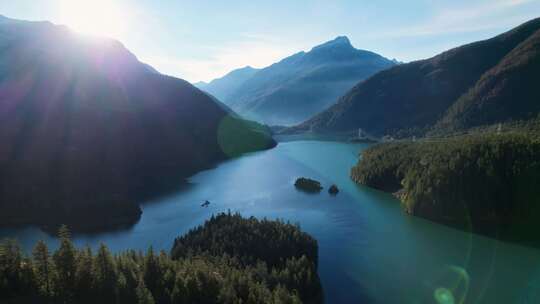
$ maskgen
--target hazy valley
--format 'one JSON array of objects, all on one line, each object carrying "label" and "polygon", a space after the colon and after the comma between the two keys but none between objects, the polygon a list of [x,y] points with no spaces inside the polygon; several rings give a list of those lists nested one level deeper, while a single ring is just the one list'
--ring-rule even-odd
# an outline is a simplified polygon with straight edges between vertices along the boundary
[{"label": "hazy valley", "polygon": [[355,49],[346,36],[337,38],[315,47],[308,52],[300,52],[262,69],[255,69],[248,67],[230,72],[222,78],[214,80],[208,84],[200,83],[195,86],[213,95],[242,115],[269,125],[291,125],[302,121],[332,105],[337,98],[349,90],[357,83],[384,69],[394,66],[396,62],[369,51]]}]

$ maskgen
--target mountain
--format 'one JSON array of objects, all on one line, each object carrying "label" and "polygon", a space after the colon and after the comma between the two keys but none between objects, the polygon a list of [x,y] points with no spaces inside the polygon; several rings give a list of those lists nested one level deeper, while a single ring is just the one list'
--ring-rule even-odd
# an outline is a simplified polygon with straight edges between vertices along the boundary
[{"label": "mountain", "polygon": [[538,76],[540,72],[540,30],[538,30],[510,52],[494,67],[485,73],[475,85],[455,103],[449,109],[438,123],[435,129],[444,129],[459,130],[502,122],[509,120],[527,120],[536,117],[540,111],[540,88],[538,84]]},{"label": "mountain", "polygon": [[[277,63],[257,71],[249,70],[239,74],[243,76],[253,73],[251,77],[247,79],[240,77],[241,81],[232,81],[234,84],[226,94],[220,96],[203,85],[199,87],[208,92],[215,95],[234,110],[250,118],[272,125],[289,125],[301,122],[331,105],[335,99],[343,94],[360,81],[367,78],[375,73],[395,65],[394,61],[389,60],[377,54],[367,51],[355,49],[347,37],[339,37],[331,41],[315,47],[310,52],[300,52],[284,59]],[[231,78],[226,76],[219,83]]]},{"label": "mountain", "polygon": [[248,66],[234,70],[222,77],[217,79],[215,79],[208,83],[202,82],[195,83],[194,85],[198,88],[214,96],[220,100],[227,100],[230,95],[247,80],[253,76],[259,70]]},{"label": "mountain", "polygon": [[524,119],[536,114],[539,109],[538,96],[538,86],[534,85],[538,71],[538,38],[540,26],[540,19],[534,19],[510,31],[490,39],[465,45],[448,51],[429,59],[396,66],[377,74],[365,81],[358,84],[338,100],[336,104],[303,123],[284,132],[300,132],[311,131],[321,133],[334,133],[357,132],[359,128],[368,133],[381,136],[387,134],[424,134],[426,130],[437,129],[447,130],[478,125],[487,124],[509,119]]},{"label": "mountain", "polygon": [[0,17],[0,221],[2,225],[25,224],[38,224],[48,226],[67,224],[73,229],[95,229],[134,223],[141,213],[138,203],[144,197],[161,194],[178,186],[187,177],[220,161],[250,151],[268,148],[275,145],[266,129],[257,124],[245,121],[184,80],[162,75],[142,63],[118,41],[80,36],[63,27],[46,22],[30,22],[13,20]]}]

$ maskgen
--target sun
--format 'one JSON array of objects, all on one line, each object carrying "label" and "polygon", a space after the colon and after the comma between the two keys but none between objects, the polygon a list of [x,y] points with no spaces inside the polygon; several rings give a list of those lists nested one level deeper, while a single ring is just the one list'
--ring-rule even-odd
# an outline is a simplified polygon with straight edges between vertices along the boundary
[{"label": "sun", "polygon": [[61,22],[69,27],[73,30],[85,34],[103,36],[114,38],[120,38],[128,29],[128,15],[126,10],[118,5],[118,1],[112,0],[59,0],[59,9],[61,18]]}]

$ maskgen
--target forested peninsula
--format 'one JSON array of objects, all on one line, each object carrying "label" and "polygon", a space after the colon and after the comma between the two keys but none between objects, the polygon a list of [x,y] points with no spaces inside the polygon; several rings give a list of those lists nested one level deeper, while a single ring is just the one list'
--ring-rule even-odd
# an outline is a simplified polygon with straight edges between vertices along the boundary
[{"label": "forested peninsula", "polygon": [[103,243],[95,253],[89,248],[76,248],[71,240],[69,232],[65,226],[59,231],[60,247],[52,253],[44,242],[38,242],[31,255],[25,255],[15,241],[0,242],[0,302],[8,304],[33,303],[132,303],[144,304],[161,303],[167,304],[180,303],[322,303],[322,289],[317,272],[318,247],[317,241],[294,225],[280,221],[259,220],[253,217],[245,219],[238,214],[222,213],[209,219],[205,224],[190,231],[175,241],[170,254],[163,251],[157,253],[150,247],[146,253],[130,250],[113,255]]},{"label": "forested peninsula", "polygon": [[[536,233],[540,227],[539,221],[540,217],[540,138],[537,120],[528,123],[500,125],[466,134],[435,138],[427,138],[416,141],[403,141],[376,145],[364,151],[360,161],[351,171],[351,177],[356,182],[395,194],[401,201],[403,208],[407,213],[468,230],[526,243],[538,243]],[[508,132],[500,131],[509,128]]]}]

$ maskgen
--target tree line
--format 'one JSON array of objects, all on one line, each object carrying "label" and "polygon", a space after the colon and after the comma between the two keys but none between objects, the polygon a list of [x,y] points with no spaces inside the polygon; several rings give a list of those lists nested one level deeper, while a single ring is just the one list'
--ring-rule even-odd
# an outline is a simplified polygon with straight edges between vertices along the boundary
[{"label": "tree line", "polygon": [[[150,248],[145,252],[130,250],[114,254],[102,243],[95,253],[90,247],[76,248],[72,242],[69,230],[64,225],[59,232],[60,246],[52,252],[44,241],[39,241],[30,254],[25,254],[15,240],[7,240],[0,243],[0,302],[7,303],[166,303],[322,303],[322,291],[316,268],[317,244],[310,236],[300,231],[298,226],[278,221],[258,220],[254,218],[244,219],[239,214],[229,214],[214,216],[202,226],[192,230],[177,240],[171,255],[163,251],[157,252]],[[230,235],[223,241],[221,231],[248,231],[252,238],[246,239],[246,234]],[[263,255],[263,247],[268,245],[270,251]]]},{"label": "tree line", "polygon": [[536,242],[537,238],[534,232],[539,228],[537,223],[540,218],[540,190],[537,186],[540,182],[540,133],[532,131],[532,124],[526,124],[517,129],[507,131],[495,130],[445,138],[427,139],[415,142],[409,141],[377,145],[363,152],[361,161],[351,170],[351,177],[359,183],[390,192],[397,192],[405,210],[409,213],[456,226],[477,231],[493,230],[505,237]]}]

